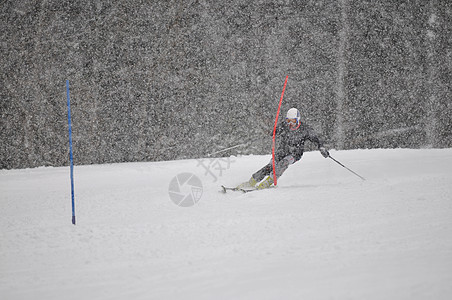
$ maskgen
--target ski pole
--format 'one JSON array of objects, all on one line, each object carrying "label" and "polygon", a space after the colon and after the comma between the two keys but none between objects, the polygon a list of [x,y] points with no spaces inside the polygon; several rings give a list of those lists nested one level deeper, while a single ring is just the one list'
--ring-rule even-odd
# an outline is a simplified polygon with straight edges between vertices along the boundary
[{"label": "ski pole", "polygon": [[246,143],[242,144],[241,144],[227,148],[220,150],[206,155],[210,157],[212,155],[224,152],[229,150],[234,149],[238,147],[244,146],[247,144]]},{"label": "ski pole", "polygon": [[331,156],[327,156],[330,158],[341,166],[343,167],[352,173],[359,177],[363,180],[367,180],[366,179],[350,169],[345,166],[341,163],[335,159],[330,155]]}]

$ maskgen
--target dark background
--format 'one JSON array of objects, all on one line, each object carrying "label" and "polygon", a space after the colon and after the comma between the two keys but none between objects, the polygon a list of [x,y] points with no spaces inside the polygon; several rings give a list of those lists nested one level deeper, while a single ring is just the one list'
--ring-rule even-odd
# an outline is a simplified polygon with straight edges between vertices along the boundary
[{"label": "dark background", "polygon": [[62,1],[0,0],[0,131],[0,169],[67,165],[69,161],[66,91],[66,79],[70,80],[75,164],[168,160],[203,157],[212,152],[245,142],[249,145],[224,154],[270,154],[273,124],[285,78],[289,77],[280,118],[284,118],[286,110],[293,106],[299,108],[303,120],[311,125],[323,136],[330,148],[342,149],[411,147],[452,147],[452,2],[448,0],[402,1],[354,1],[350,0],[330,1],[109,1]]}]

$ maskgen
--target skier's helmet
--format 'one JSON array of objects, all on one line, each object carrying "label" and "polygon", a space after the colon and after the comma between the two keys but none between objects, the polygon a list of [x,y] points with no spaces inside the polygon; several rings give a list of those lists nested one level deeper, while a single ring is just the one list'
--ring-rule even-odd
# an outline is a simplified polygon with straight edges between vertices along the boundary
[{"label": "skier's helmet", "polygon": [[293,119],[297,120],[296,121],[296,124],[299,125],[300,123],[300,114],[297,108],[292,108],[287,111],[286,120],[287,121]]}]

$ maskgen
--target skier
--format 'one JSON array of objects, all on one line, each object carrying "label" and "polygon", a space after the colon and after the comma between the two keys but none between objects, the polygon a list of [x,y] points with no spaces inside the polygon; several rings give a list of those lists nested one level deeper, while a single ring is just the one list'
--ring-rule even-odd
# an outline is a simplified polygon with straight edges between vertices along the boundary
[{"label": "skier", "polygon": [[[287,169],[290,165],[300,160],[303,154],[305,141],[308,140],[316,144],[320,152],[325,158],[329,158],[329,153],[313,129],[306,124],[301,122],[299,110],[295,108],[290,108],[287,113],[285,122],[279,124],[276,129],[275,165],[275,174],[278,179]],[[274,183],[273,174],[273,163],[271,159],[269,163],[252,175],[252,177],[247,181],[237,186],[237,189],[251,188],[262,189],[270,187]]]}]

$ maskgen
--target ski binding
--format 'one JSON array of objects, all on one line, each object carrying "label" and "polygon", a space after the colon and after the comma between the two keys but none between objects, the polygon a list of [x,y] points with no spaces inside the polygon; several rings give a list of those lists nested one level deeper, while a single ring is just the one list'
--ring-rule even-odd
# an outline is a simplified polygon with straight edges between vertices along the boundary
[{"label": "ski binding", "polygon": [[223,193],[227,193],[227,191],[239,191],[243,193],[247,193],[253,191],[255,191],[255,189],[248,189],[233,187],[226,187],[222,185],[221,188],[222,186],[222,191]]}]

